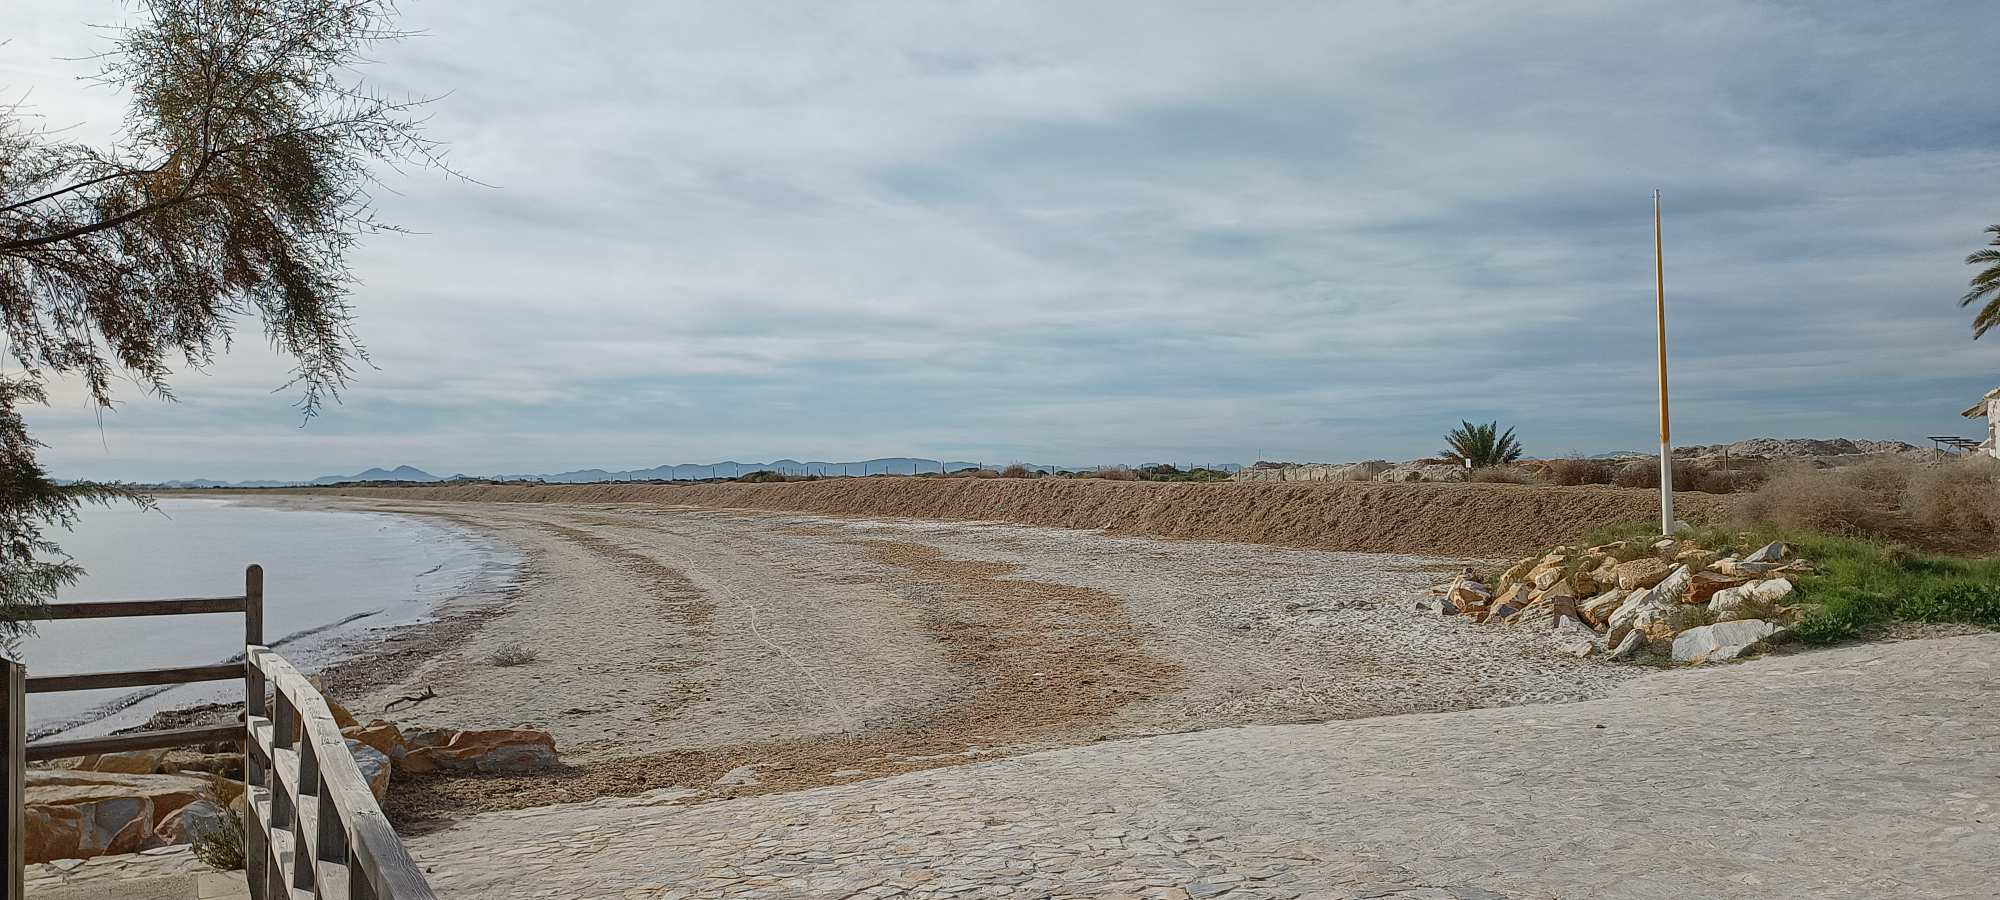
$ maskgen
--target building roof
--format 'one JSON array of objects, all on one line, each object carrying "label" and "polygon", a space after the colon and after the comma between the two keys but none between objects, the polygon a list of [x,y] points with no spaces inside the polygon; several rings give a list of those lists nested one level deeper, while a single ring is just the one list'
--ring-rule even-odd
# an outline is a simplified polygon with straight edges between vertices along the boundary
[{"label": "building roof", "polygon": [[1982,397],[1980,401],[1963,412],[1962,416],[1969,418],[1979,418],[1987,415],[1989,401],[2000,399],[2000,388],[1996,388]]}]

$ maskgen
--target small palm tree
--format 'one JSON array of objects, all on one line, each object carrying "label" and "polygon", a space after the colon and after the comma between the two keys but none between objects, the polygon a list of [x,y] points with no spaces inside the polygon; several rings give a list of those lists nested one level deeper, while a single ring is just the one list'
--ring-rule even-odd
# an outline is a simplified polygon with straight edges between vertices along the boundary
[{"label": "small palm tree", "polygon": [[1960,301],[1961,308],[1984,300],[1984,305],[1976,314],[1973,323],[1973,335],[1975,339],[2000,323],[2000,224],[1986,228],[1987,233],[1994,235],[1987,249],[1978,250],[1967,257],[1967,265],[1987,265],[1970,282],[1971,288]]},{"label": "small palm tree", "polygon": [[1470,461],[1473,467],[1482,468],[1510,463],[1519,459],[1523,451],[1511,427],[1501,434],[1496,422],[1478,425],[1462,421],[1461,426],[1447,433],[1448,449],[1442,452],[1444,456],[1455,461]]}]

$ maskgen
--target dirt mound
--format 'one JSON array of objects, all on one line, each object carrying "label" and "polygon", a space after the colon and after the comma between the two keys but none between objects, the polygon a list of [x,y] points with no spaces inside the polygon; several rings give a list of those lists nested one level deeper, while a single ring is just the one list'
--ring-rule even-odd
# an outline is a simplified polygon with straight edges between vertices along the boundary
[{"label": "dirt mound", "polygon": [[[1567,541],[1600,526],[1658,518],[1656,493],[1603,487],[1541,487],[1477,484],[1278,483],[1183,483],[1115,482],[1092,479],[991,480],[891,477],[778,484],[713,484],[479,485],[304,489],[300,490],[397,499],[477,502],[630,503],[769,510],[833,515],[1003,521],[1038,526],[1107,530],[1111,533],[1338,550],[1481,556],[1511,555]],[[1677,496],[1677,514],[1699,524],[1724,516],[1726,500],[1702,495]]]}]

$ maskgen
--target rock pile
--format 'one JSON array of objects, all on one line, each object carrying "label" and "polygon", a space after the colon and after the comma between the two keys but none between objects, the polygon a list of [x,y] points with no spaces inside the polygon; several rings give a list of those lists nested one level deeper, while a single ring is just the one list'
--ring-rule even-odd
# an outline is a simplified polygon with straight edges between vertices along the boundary
[{"label": "rock pile", "polygon": [[[206,797],[225,796],[236,815],[243,811],[240,753],[189,753],[184,751],[142,750],[61,760],[27,770],[25,799],[26,863],[37,863],[141,851],[191,841],[220,825],[227,812]],[[520,774],[547,769],[559,764],[552,735],[529,729],[462,730],[419,728],[403,730],[396,723],[379,719],[363,725],[336,703],[328,702],[349,749],[378,803],[385,797],[392,775],[439,772]]]},{"label": "rock pile", "polygon": [[1548,553],[1519,560],[1489,586],[1468,573],[1434,590],[1435,597],[1418,603],[1422,611],[1468,618],[1475,622],[1548,630],[1557,650],[1580,657],[1627,658],[1644,648],[1669,654],[1674,661],[1696,664],[1730,659],[1760,649],[1784,635],[1786,627],[1796,622],[1801,610],[1781,602],[1793,592],[1793,578],[1816,571],[1810,563],[1796,558],[1789,546],[1776,542],[1739,557],[1676,538],[1626,540],[1587,548],[1557,547]]}]

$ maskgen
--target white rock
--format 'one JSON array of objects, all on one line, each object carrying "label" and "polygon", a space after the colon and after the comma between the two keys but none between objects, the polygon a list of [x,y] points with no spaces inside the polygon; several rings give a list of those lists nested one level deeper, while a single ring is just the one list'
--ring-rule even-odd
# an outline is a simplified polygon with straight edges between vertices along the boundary
[{"label": "white rock", "polygon": [[1787,559],[1791,553],[1791,548],[1783,542],[1773,542],[1744,557],[1743,561],[1750,563],[1776,563]]},{"label": "white rock", "polygon": [[1625,603],[1612,613],[1608,622],[1607,637],[1621,642],[1627,631],[1643,623],[1676,618],[1681,599],[1692,580],[1693,572],[1689,566],[1679,565],[1665,578],[1652,588],[1634,590]]},{"label": "white rock", "polygon": [[1572,619],[1565,617],[1558,621],[1551,634],[1554,645],[1558,651],[1580,658],[1590,657],[1603,651],[1603,646],[1598,636],[1594,631]]},{"label": "white rock", "polygon": [[1672,655],[1673,661],[1697,664],[1734,659],[1746,651],[1785,632],[1783,627],[1762,620],[1746,619],[1693,628],[1678,635],[1673,644]]},{"label": "white rock", "polygon": [[1640,632],[1635,630],[1627,632],[1621,641],[1604,657],[1609,660],[1622,660],[1630,657],[1644,642],[1644,635]]},{"label": "white rock", "polygon": [[1793,591],[1793,583],[1783,578],[1773,578],[1748,583],[1720,591],[1710,599],[1708,606],[1718,622],[1769,618],[1778,613],[1778,602]]},{"label": "white rock", "polygon": [[747,786],[760,784],[761,780],[753,767],[747,765],[734,768],[717,779],[712,783],[719,786]]}]

